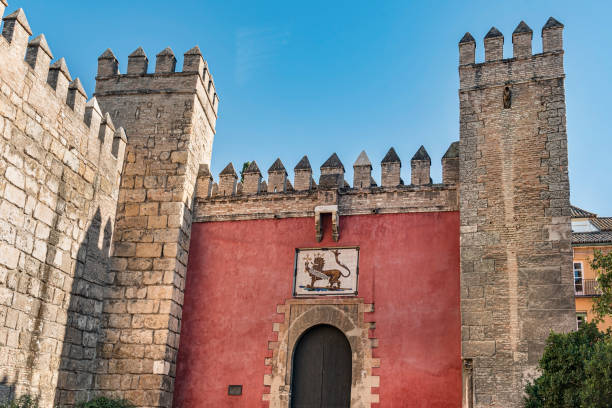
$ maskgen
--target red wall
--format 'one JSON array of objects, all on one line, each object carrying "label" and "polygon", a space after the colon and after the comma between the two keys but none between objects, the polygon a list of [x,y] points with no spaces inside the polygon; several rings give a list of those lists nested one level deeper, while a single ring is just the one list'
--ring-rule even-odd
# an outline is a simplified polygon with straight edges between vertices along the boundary
[{"label": "red wall", "polygon": [[[380,378],[380,403],[381,407],[459,407],[461,399],[459,276],[459,212],[346,216],[340,217],[340,242],[332,242],[328,227],[321,243],[315,241],[314,218],[306,218],[200,223],[193,224],[173,406],[182,408],[209,407],[252,407],[265,406],[262,401],[264,374],[272,372],[264,364],[264,358],[272,355],[267,349],[269,340],[276,340],[272,324],[283,320],[276,312],[276,306],[292,296],[295,248],[304,247],[359,245],[360,249],[359,268],[359,296],[375,306],[375,312],[365,317],[377,323],[373,335],[380,343],[373,356],[381,359],[381,367],[373,370]],[[243,384],[243,395],[239,397],[226,395],[228,384]]]}]

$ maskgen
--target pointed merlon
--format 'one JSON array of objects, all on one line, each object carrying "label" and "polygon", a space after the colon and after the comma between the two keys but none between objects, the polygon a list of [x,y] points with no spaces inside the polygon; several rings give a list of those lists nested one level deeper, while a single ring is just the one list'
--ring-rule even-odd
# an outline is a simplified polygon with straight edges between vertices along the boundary
[{"label": "pointed merlon", "polygon": [[255,161],[251,161],[248,167],[244,170],[244,174],[257,173],[261,174],[260,170],[257,165]]},{"label": "pointed merlon", "polygon": [[503,34],[496,28],[494,27],[493,26],[485,36],[484,38],[486,39],[490,38],[503,37]]},{"label": "pointed merlon", "polygon": [[120,128],[116,130],[114,137],[117,138],[121,139],[122,141],[127,143],[127,137],[125,131],[123,127],[120,127]]},{"label": "pointed merlon", "polygon": [[459,143],[460,142],[456,141],[452,143],[451,144],[444,155],[443,158],[458,158],[459,156]]},{"label": "pointed merlon", "polygon": [[399,157],[393,147],[391,147],[381,162],[382,163],[400,163],[401,165],[401,161]]},{"label": "pointed merlon", "polygon": [[231,162],[221,171],[220,176],[225,175],[231,175],[236,176],[236,172],[235,171],[232,163]]},{"label": "pointed merlon", "polygon": [[414,161],[426,161],[431,162],[431,159],[423,145],[422,144],[411,160]]},{"label": "pointed merlon", "polygon": [[196,46],[186,52],[184,55],[199,55],[201,56],[202,54],[200,49],[199,46],[196,45]]},{"label": "pointed merlon", "polygon": [[69,81],[73,81],[67,67],[65,60],[66,59],[62,57],[57,61],[50,66],[50,70],[58,70],[64,74]]},{"label": "pointed merlon", "polygon": [[101,110],[97,101],[97,98],[94,96],[93,98],[89,100],[86,104],[86,108],[91,108],[101,116],[102,116]]},{"label": "pointed merlon", "polygon": [[117,60],[114,54],[110,48],[107,48],[98,58],[98,60],[107,59]]},{"label": "pointed merlon", "polygon": [[198,173],[198,177],[206,177],[211,176],[210,170],[208,164],[202,164],[199,166]]},{"label": "pointed merlon", "polygon": [[468,32],[465,33],[465,34],[459,42],[459,44],[468,43],[475,43],[475,40],[472,35]]},{"label": "pointed merlon", "polygon": [[28,47],[37,47],[44,51],[52,60],[53,56],[47,42],[45,37],[44,34],[40,34],[28,43]]},{"label": "pointed merlon", "polygon": [[32,35],[32,31],[26,18],[24,10],[20,8],[14,12],[3,18],[4,21],[11,20],[16,20],[26,31],[29,35]]},{"label": "pointed merlon", "polygon": [[271,172],[285,172],[286,174],[286,170],[280,158],[277,158],[276,160],[271,166],[268,170],[269,174]]},{"label": "pointed merlon", "polygon": [[115,127],[113,123],[112,119],[109,113],[107,113],[109,112],[105,113],[104,118],[102,121],[102,124],[104,124],[109,127],[114,131],[115,131]]},{"label": "pointed merlon", "polygon": [[513,34],[528,33],[533,33],[533,30],[523,21],[521,21],[516,28],[513,33]]},{"label": "pointed merlon", "polygon": [[71,90],[75,90],[79,93],[85,97],[87,97],[87,96],[81,82],[79,78],[77,77],[71,82],[68,89]]},{"label": "pointed merlon", "polygon": [[358,157],[353,165],[355,167],[364,167],[368,166],[371,168],[372,166],[370,161],[365,151],[366,150],[362,150]]},{"label": "pointed merlon", "polygon": [[298,163],[294,168],[294,170],[312,170],[308,157],[305,155]]},{"label": "pointed merlon", "polygon": [[335,152],[321,165],[321,169],[326,168],[340,168],[344,171],[345,170],[343,165],[336,153]]},{"label": "pointed merlon", "polygon": [[131,53],[128,57],[132,58],[135,57],[142,57],[147,58],[146,54],[143,48],[139,46],[136,50]]},{"label": "pointed merlon", "polygon": [[259,168],[255,162],[255,160],[253,160],[249,165],[244,172],[244,174],[257,173],[261,174],[261,171],[259,171]]},{"label": "pointed merlon", "polygon": [[170,47],[167,47],[159,53],[157,54],[158,58],[160,56],[170,56],[175,57],[175,55]]},{"label": "pointed merlon", "polygon": [[107,140],[106,135],[107,129],[111,131],[114,134],[116,130],[109,113],[105,113],[101,121],[99,132],[99,139],[105,143],[107,143]]},{"label": "pointed merlon", "polygon": [[552,17],[550,17],[547,21],[543,28],[543,30],[555,28],[564,28],[564,25],[554,18]]}]

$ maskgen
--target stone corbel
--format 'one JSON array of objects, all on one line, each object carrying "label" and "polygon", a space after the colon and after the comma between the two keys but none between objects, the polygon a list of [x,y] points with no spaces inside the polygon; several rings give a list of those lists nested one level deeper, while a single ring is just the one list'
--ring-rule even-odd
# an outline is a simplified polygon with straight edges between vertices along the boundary
[{"label": "stone corbel", "polygon": [[321,214],[331,214],[332,224],[332,238],[336,243],[339,239],[339,224],[338,205],[324,205],[320,206],[315,206],[315,229],[317,242],[321,241],[323,236],[323,232],[321,226]]}]

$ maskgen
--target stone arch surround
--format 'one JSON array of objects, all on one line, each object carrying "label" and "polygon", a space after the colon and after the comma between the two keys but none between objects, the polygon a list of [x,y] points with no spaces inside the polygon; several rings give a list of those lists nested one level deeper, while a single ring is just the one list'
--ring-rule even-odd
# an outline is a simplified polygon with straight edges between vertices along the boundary
[{"label": "stone arch surround", "polygon": [[366,321],[365,314],[373,312],[374,308],[372,304],[365,304],[363,299],[352,298],[348,299],[290,299],[286,303],[277,306],[277,313],[284,315],[284,322],[274,324],[273,331],[278,334],[277,341],[269,342],[269,348],[273,356],[266,358],[265,364],[271,367],[271,373],[264,376],[264,384],[270,392],[263,395],[263,401],[269,401],[270,408],[289,408],[290,398],[293,353],[296,345],[302,334],[312,327],[323,324],[335,327],[342,331],[351,345],[352,361],[351,408],[366,408],[379,401],[378,394],[372,394],[372,387],[379,387],[379,377],[372,375],[372,368],[380,367],[380,360],[372,357],[372,349],[377,347],[377,339],[370,336],[376,327],[374,322]]}]

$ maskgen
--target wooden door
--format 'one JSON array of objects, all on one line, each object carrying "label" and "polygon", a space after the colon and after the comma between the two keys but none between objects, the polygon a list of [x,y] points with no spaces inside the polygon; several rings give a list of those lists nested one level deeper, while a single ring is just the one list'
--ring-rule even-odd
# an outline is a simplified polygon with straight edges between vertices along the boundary
[{"label": "wooden door", "polygon": [[293,368],[291,398],[291,408],[345,408],[350,407],[351,379],[352,375],[352,358],[350,345],[344,334],[336,328],[328,325],[320,325],[312,328],[303,335],[296,345],[293,358]]}]

